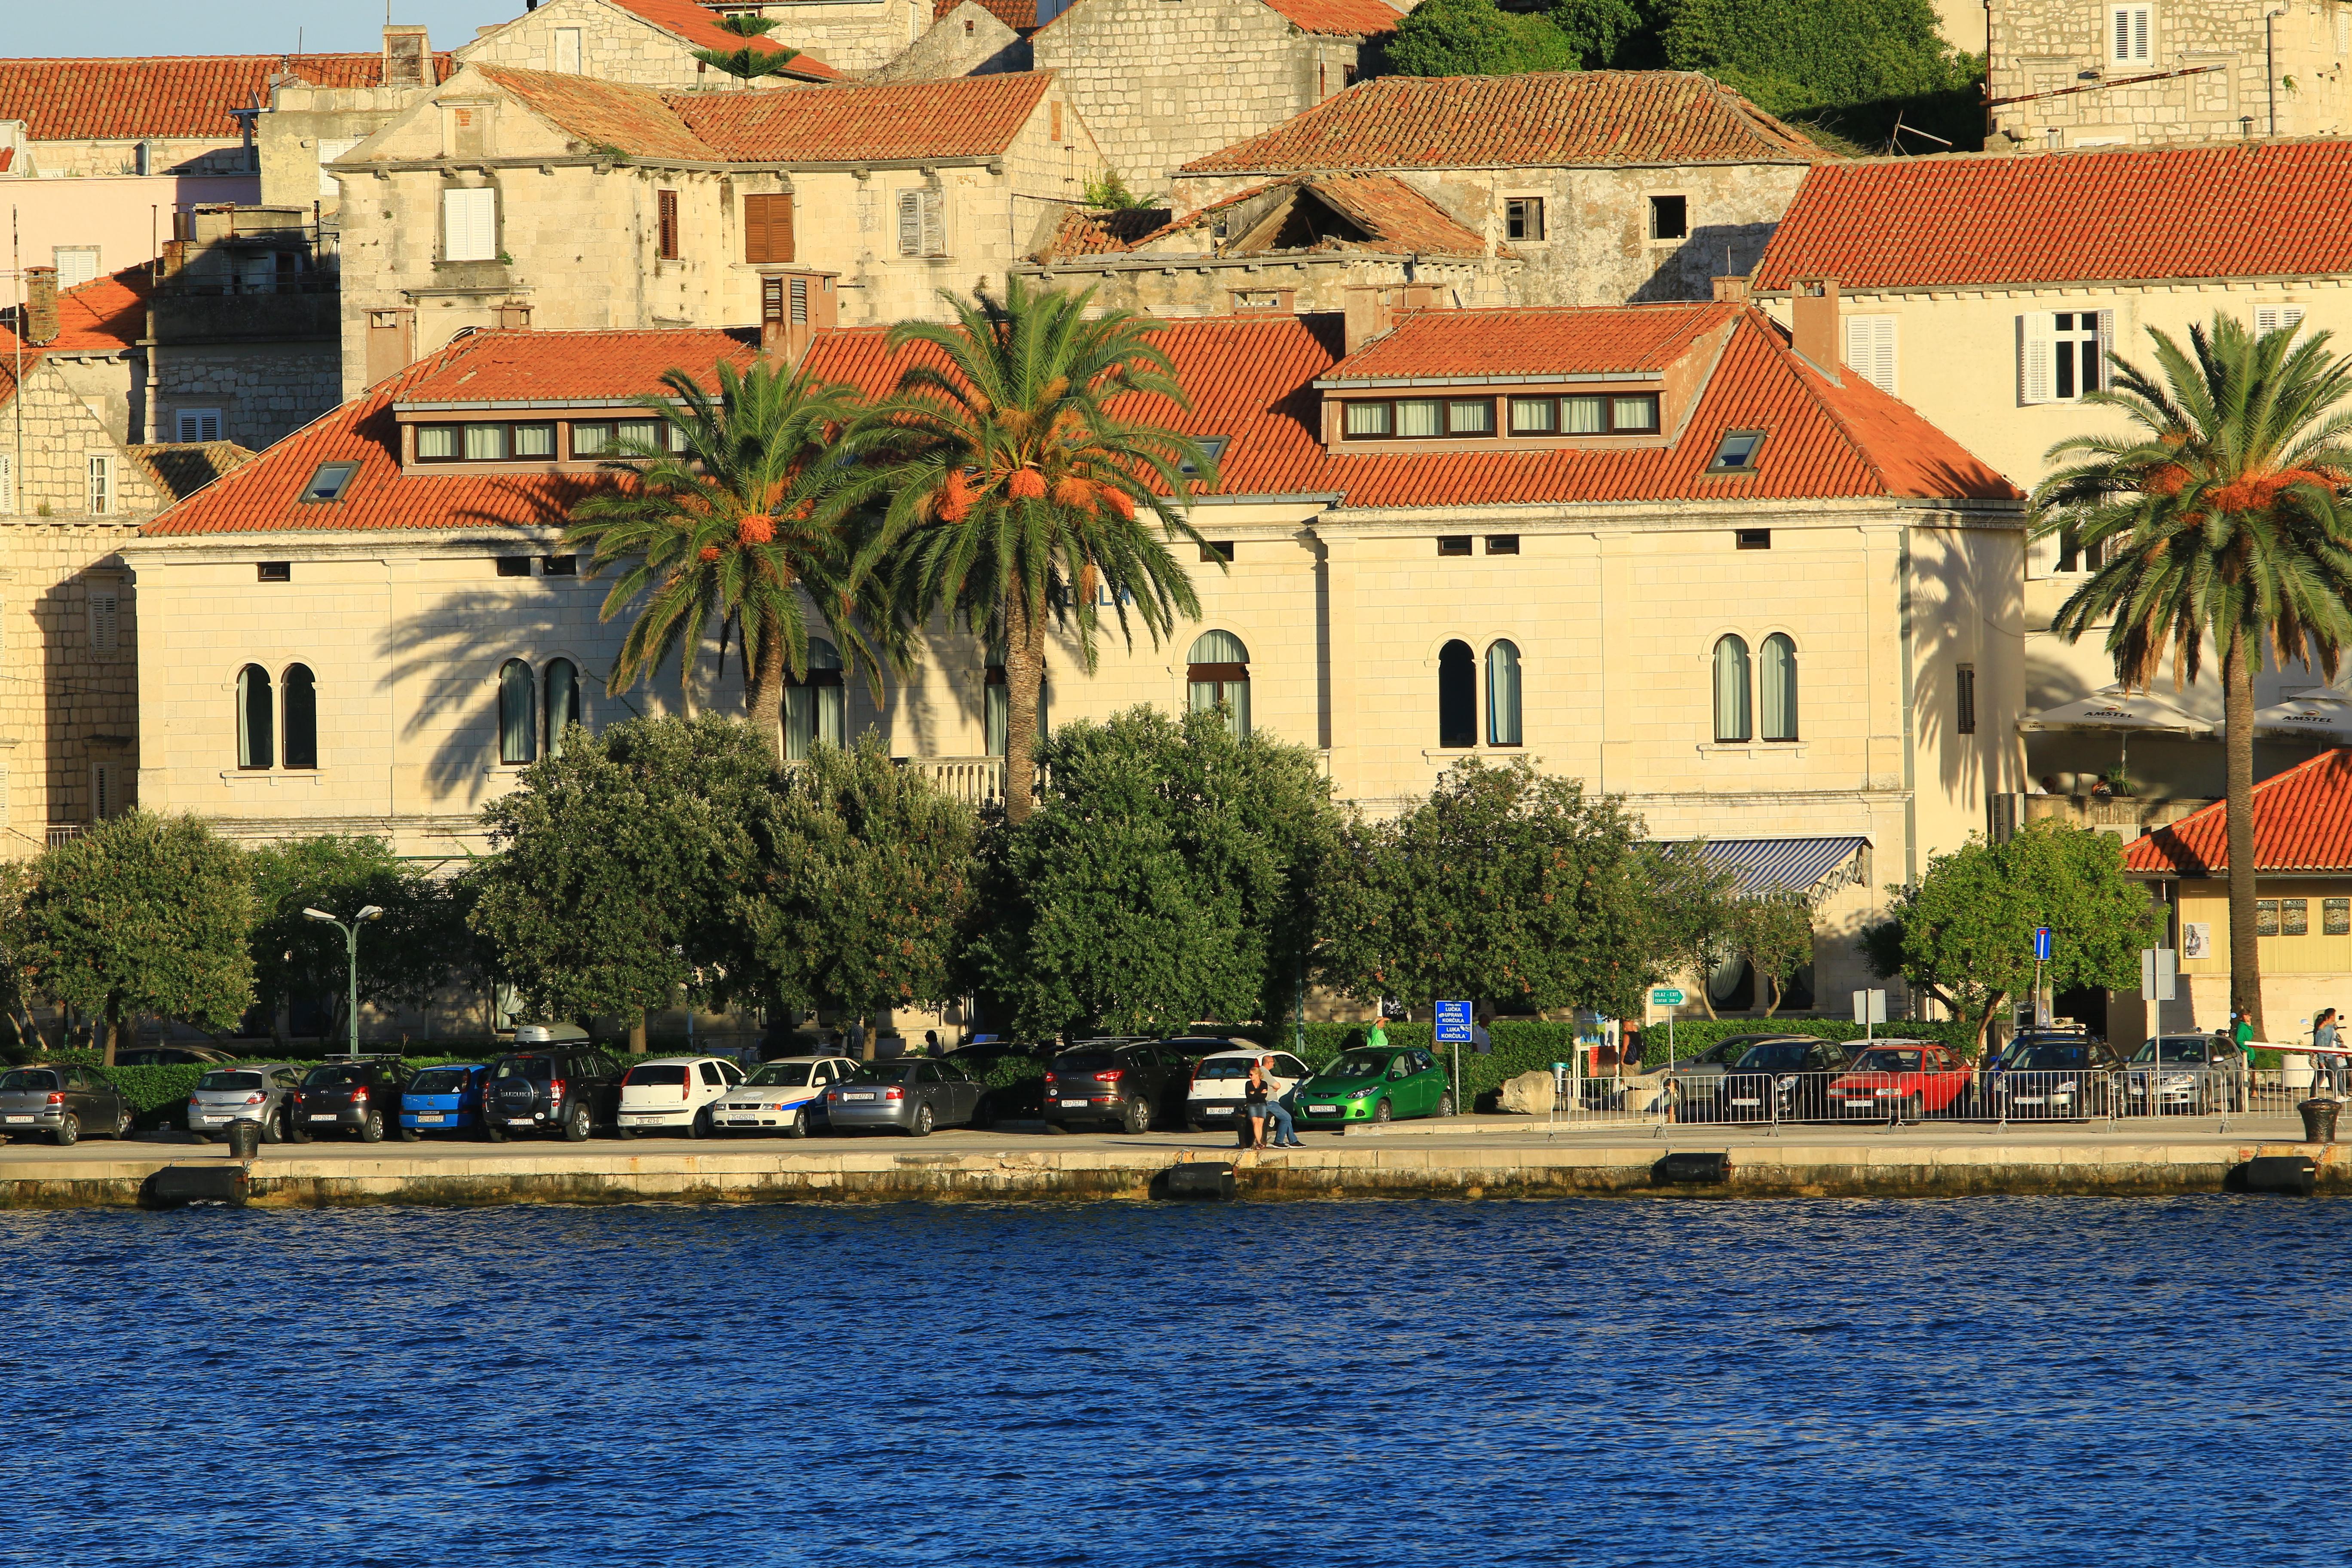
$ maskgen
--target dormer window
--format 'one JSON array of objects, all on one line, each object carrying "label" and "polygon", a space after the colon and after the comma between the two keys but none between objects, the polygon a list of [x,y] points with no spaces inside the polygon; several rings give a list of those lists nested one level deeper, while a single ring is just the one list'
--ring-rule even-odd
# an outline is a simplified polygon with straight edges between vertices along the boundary
[{"label": "dormer window", "polygon": [[1375,401],[1348,401],[1344,405],[1344,433],[1348,440],[1477,438],[1495,435],[1495,414],[1493,399],[1404,398]]},{"label": "dormer window", "polygon": [[1555,397],[1515,397],[1510,400],[1511,432],[1516,436],[1655,434],[1660,428],[1659,397],[1656,394],[1583,395]]}]

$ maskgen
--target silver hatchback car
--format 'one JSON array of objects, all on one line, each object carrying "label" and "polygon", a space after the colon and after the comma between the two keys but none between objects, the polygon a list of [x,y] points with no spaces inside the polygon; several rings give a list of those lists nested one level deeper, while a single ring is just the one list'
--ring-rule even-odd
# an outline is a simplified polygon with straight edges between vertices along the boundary
[{"label": "silver hatchback car", "polygon": [[241,1120],[258,1122],[260,1141],[273,1144],[284,1141],[289,1094],[300,1084],[303,1069],[295,1064],[274,1062],[214,1068],[202,1075],[185,1107],[186,1131],[212,1142],[225,1137],[231,1123]]}]

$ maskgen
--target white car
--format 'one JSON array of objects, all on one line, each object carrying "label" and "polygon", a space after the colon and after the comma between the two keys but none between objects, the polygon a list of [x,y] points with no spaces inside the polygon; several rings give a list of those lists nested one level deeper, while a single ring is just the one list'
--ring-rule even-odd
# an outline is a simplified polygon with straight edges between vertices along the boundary
[{"label": "white car", "polygon": [[1244,1104],[1244,1090],[1251,1063],[1262,1057],[1271,1057],[1271,1097],[1279,1100],[1311,1074],[1297,1057],[1283,1051],[1256,1048],[1218,1052],[1202,1058],[1197,1065],[1187,1097],[1186,1116],[1189,1125],[1199,1131],[1234,1128]]},{"label": "white car", "polygon": [[716,1103],[741,1083],[744,1075],[733,1061],[714,1057],[651,1058],[631,1064],[623,1077],[616,1120],[619,1135],[625,1139],[650,1131],[684,1130],[689,1137],[702,1137],[712,1126],[711,1111]]},{"label": "white car", "polygon": [[783,1058],[762,1064],[712,1110],[713,1125],[733,1132],[772,1130],[775,1135],[796,1138],[808,1136],[814,1123],[824,1121],[823,1097],[827,1087],[848,1078],[860,1064],[851,1058],[830,1057]]}]

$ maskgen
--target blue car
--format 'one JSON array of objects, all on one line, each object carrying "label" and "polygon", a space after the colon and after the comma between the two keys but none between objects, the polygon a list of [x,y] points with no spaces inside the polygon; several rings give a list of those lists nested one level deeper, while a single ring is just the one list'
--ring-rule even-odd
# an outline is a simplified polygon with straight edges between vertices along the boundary
[{"label": "blue car", "polygon": [[404,1141],[415,1141],[426,1132],[479,1132],[482,1126],[483,1092],[488,1071],[486,1064],[466,1063],[427,1068],[417,1072],[408,1083],[401,1100],[398,1136]]}]

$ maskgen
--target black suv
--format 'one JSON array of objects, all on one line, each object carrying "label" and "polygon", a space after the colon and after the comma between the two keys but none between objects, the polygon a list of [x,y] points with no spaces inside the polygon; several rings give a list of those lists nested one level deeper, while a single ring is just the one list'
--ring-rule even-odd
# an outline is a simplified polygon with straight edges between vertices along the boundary
[{"label": "black suv", "polygon": [[1061,1131],[1079,1123],[1115,1126],[1133,1134],[1146,1131],[1157,1121],[1181,1115],[1192,1066],[1190,1056],[1155,1042],[1110,1039],[1087,1042],[1058,1054],[1048,1065],[1044,1080],[1044,1114],[1049,1131]]},{"label": "black suv", "polygon": [[323,1131],[354,1130],[364,1142],[381,1142],[387,1129],[398,1127],[403,1095],[411,1074],[400,1057],[340,1058],[310,1068],[292,1095],[286,1120],[287,1135],[290,1142],[302,1142]]},{"label": "black suv", "polygon": [[560,1131],[568,1142],[584,1141],[596,1124],[615,1128],[623,1068],[601,1049],[586,1044],[561,1044],[499,1057],[491,1066],[484,1093],[483,1129],[490,1142],[503,1142],[511,1132]]}]

